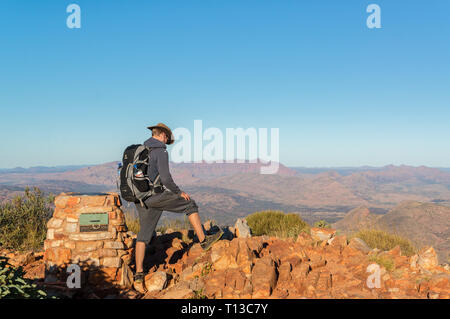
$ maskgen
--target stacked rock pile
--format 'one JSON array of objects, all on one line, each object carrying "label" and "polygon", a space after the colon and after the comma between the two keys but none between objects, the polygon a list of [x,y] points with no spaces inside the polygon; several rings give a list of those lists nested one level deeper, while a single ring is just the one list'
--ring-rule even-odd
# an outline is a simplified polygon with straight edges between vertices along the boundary
[{"label": "stacked rock pile", "polygon": [[54,214],[47,224],[47,235],[44,245],[44,259],[47,273],[56,272],[70,264],[77,264],[83,267],[101,270],[114,280],[118,280],[122,272],[117,271],[130,263],[133,244],[133,234],[127,231],[124,214],[120,208],[121,204],[118,194],[114,193],[98,194],[85,194],[63,193],[56,197]]}]

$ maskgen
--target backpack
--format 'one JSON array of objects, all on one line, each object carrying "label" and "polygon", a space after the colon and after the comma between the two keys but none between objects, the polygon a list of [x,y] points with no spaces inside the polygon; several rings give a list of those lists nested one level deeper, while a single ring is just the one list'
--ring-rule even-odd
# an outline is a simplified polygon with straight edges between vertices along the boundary
[{"label": "backpack", "polygon": [[123,199],[129,202],[139,203],[143,206],[145,206],[143,202],[155,193],[157,188],[162,189],[159,173],[156,177],[154,182],[151,181],[148,176],[149,154],[151,152],[151,148],[140,144],[134,144],[127,147],[123,153],[122,166],[120,169],[120,192]]}]

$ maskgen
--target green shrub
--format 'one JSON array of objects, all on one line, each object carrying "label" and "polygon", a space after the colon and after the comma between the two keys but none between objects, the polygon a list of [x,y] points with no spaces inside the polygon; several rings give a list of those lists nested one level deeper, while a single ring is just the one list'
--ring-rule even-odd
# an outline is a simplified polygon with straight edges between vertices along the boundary
[{"label": "green shrub", "polygon": [[201,272],[201,276],[203,277],[209,274],[212,270],[212,264],[210,263],[206,263],[203,267]]},{"label": "green shrub", "polygon": [[394,262],[391,258],[385,257],[381,257],[373,255],[369,257],[369,261],[374,262],[385,268],[386,270],[391,271],[395,268]]},{"label": "green shrub", "polygon": [[329,223],[324,220],[320,220],[314,223],[314,227],[321,228],[329,228],[331,227]]},{"label": "green shrub", "polygon": [[352,236],[350,237],[356,237],[362,239],[369,247],[373,248],[377,248],[385,251],[390,250],[398,245],[401,249],[403,255],[410,256],[415,254],[417,250],[411,242],[407,239],[401,236],[389,233],[385,231],[372,229],[367,229],[365,230],[361,230]]},{"label": "green shrub", "polygon": [[53,196],[44,197],[43,193],[38,188],[34,188],[31,192],[27,187],[24,195],[20,195],[7,202],[0,205],[0,246],[16,250],[40,249],[46,236],[46,224],[52,215],[52,210],[51,205],[54,200]]},{"label": "green shrub", "polygon": [[253,235],[258,236],[264,235],[273,236],[284,238],[298,236],[303,231],[309,231],[309,225],[301,219],[298,215],[293,213],[287,214],[280,211],[268,211],[256,212],[246,217],[247,222],[251,230]]},{"label": "green shrub", "polygon": [[194,290],[193,292],[193,296],[188,299],[208,299],[206,295],[204,294],[203,289],[203,288],[199,290]]},{"label": "green shrub", "polygon": [[8,263],[8,258],[0,256],[0,299],[17,299],[22,298],[43,299],[47,297],[46,293],[43,291],[38,289],[35,284],[31,284],[31,280],[23,278],[24,272],[22,267],[15,268]]}]

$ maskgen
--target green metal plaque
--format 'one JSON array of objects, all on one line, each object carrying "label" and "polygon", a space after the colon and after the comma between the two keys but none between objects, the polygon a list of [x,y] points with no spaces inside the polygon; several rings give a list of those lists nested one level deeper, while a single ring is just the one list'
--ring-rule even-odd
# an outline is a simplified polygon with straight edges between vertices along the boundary
[{"label": "green metal plaque", "polygon": [[80,214],[79,218],[80,232],[108,231],[108,224],[109,220],[108,217],[108,213],[87,213],[83,214]]}]

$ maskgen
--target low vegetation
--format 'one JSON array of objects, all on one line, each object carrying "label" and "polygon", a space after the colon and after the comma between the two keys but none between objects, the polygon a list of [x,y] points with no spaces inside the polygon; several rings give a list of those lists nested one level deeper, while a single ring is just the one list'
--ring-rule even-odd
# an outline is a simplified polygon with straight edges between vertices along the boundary
[{"label": "low vegetation", "polygon": [[134,232],[132,233],[138,234],[140,229],[140,226],[139,219],[133,216],[129,213],[125,213],[125,220],[127,227],[128,230]]},{"label": "low vegetation", "polygon": [[36,250],[42,248],[43,242],[46,236],[46,225],[52,214],[51,204],[54,202],[54,195],[45,196],[38,187],[31,190],[27,188],[24,194],[15,197],[10,201],[0,204],[0,246],[10,249],[19,250]]},{"label": "low vegetation", "polygon": [[47,298],[47,294],[43,291],[37,288],[36,284],[32,284],[31,280],[23,278],[24,272],[21,267],[16,268],[8,263],[8,258],[0,256],[0,299],[17,299],[22,298],[29,299],[42,299]]},{"label": "low vegetation", "polygon": [[412,244],[410,240],[398,235],[389,233],[381,230],[369,229],[365,229],[358,232],[352,235],[352,237],[356,237],[362,239],[369,247],[373,248],[377,248],[385,251],[390,250],[396,246],[400,246],[403,255],[409,256],[414,255],[417,251],[416,247]]},{"label": "low vegetation", "polygon": [[166,231],[170,229],[173,231],[178,231],[187,229],[191,229],[191,225],[187,217],[185,215],[184,217],[181,221],[181,219],[168,219],[164,220],[160,226],[155,230],[158,232],[165,233]]},{"label": "low vegetation", "polygon": [[193,296],[190,298],[188,299],[208,299],[206,295],[204,294],[203,289],[199,289],[201,290],[194,290],[193,292]]},{"label": "low vegetation", "polygon": [[314,227],[323,228],[331,228],[331,225],[327,222],[324,220],[320,220],[314,223]]},{"label": "low vegetation", "polygon": [[369,257],[369,261],[376,263],[381,266],[383,266],[386,270],[391,271],[393,270],[395,266],[394,261],[390,258],[386,257],[382,257],[373,255]]},{"label": "low vegetation", "polygon": [[281,211],[273,211],[269,210],[267,211],[256,212],[246,217],[247,222],[254,236],[259,236],[264,235],[280,237],[281,238],[294,237],[298,236],[301,232],[305,232],[309,231],[309,225],[301,219],[299,215],[292,213],[286,214]]}]

